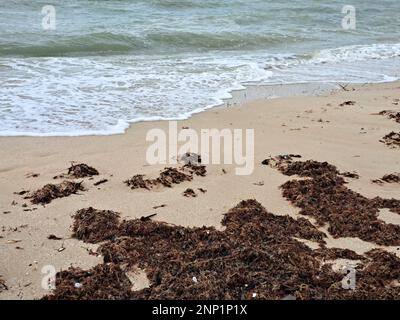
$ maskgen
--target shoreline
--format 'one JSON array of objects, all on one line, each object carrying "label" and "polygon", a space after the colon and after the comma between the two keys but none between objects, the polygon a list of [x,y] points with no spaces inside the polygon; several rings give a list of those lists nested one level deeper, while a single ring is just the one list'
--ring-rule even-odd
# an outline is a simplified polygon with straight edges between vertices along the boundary
[{"label": "shoreline", "polygon": [[[399,171],[398,148],[390,148],[378,140],[390,132],[400,132],[399,124],[377,113],[383,110],[400,110],[398,105],[400,81],[359,86],[350,84],[347,91],[341,90],[317,96],[294,96],[272,99],[261,99],[244,104],[214,107],[177,122],[179,128],[186,127],[199,131],[203,128],[253,128],[255,132],[255,169],[251,176],[235,176],[233,165],[207,165],[207,175],[172,187],[153,190],[132,190],[122,183],[135,174],[144,174],[153,179],[166,165],[149,166],[146,162],[146,133],[153,128],[167,130],[168,121],[149,121],[132,124],[124,134],[102,136],[52,137],[0,137],[0,144],[4,155],[0,161],[1,183],[0,198],[3,230],[0,234],[0,245],[6,249],[0,252],[1,261],[9,261],[0,265],[0,274],[5,281],[9,289],[0,293],[0,299],[20,298],[24,299],[39,298],[47,292],[40,287],[42,277],[41,270],[44,265],[54,265],[57,271],[67,269],[71,264],[86,269],[100,263],[100,257],[88,254],[88,250],[95,250],[97,245],[84,243],[71,237],[72,214],[80,209],[89,207],[120,212],[122,218],[131,219],[156,213],[154,220],[187,227],[212,226],[222,231],[221,220],[224,214],[243,200],[256,198],[268,211],[278,215],[287,215],[296,219],[304,216],[299,214],[299,210],[282,197],[280,186],[291,178],[260,164],[265,158],[282,154],[300,154],[304,160],[326,161],[338,167],[341,172],[357,172],[359,179],[349,180],[347,187],[369,198],[377,197],[400,199],[400,190],[397,184],[374,185],[371,180],[380,178],[384,175]],[[90,164],[101,173],[93,179],[82,179],[87,191],[53,201],[44,207],[33,205],[14,192],[25,190],[33,191],[48,183],[59,183],[52,178],[66,171],[72,161]],[[346,248],[362,254],[373,248],[382,248],[400,257],[399,246],[383,246],[354,237],[333,238],[326,229],[321,228],[327,235],[327,246],[331,248]],[[379,217],[388,223],[400,225],[400,216],[387,211]],[[182,197],[182,193],[189,187],[195,190],[202,188],[208,191],[193,198]],[[55,241],[47,239],[50,233],[64,239]],[[354,105],[340,106],[344,101],[355,101]],[[108,179],[105,184],[93,186],[100,179]],[[304,241],[315,247],[315,242]],[[29,178],[28,174],[40,174]]]},{"label": "shoreline", "polygon": [[240,84],[244,88],[228,90],[229,98],[222,98],[220,103],[207,106],[192,111],[180,117],[176,117],[168,118],[158,117],[125,121],[126,120],[119,119],[117,124],[111,126],[111,132],[105,132],[96,134],[84,131],[79,133],[58,132],[52,133],[16,133],[9,135],[4,135],[0,134],[0,138],[30,137],[35,138],[46,138],[53,137],[57,138],[66,137],[88,137],[107,136],[122,135],[126,134],[131,127],[144,122],[173,121],[182,121],[187,120],[194,116],[213,109],[224,108],[228,108],[234,106],[241,106],[266,99],[268,100],[273,99],[289,97],[314,96],[327,95],[343,89],[341,86],[352,86],[359,87],[365,85],[375,85],[387,83],[397,83],[400,79],[367,83],[349,82],[320,82],[322,81],[310,82],[278,83],[264,84]]}]

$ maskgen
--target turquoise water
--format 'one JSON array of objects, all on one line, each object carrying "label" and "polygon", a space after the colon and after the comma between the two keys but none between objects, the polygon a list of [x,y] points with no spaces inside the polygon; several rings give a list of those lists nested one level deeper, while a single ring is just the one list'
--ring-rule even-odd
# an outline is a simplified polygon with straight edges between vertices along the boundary
[{"label": "turquoise water", "polygon": [[[68,0],[62,1],[0,0],[0,135],[64,135],[109,134],[123,132],[131,122],[156,119],[180,119],[211,106],[218,104],[234,90],[249,84],[312,82],[375,82],[396,80],[400,73],[400,2],[396,0],[367,0],[351,1],[356,9],[357,26],[355,30],[343,30],[341,23],[343,17],[342,8],[349,1],[286,0],[282,1],[240,0],[149,0],[145,1],[125,0]],[[56,30],[43,30],[41,8],[46,5],[53,5],[56,11]]]}]

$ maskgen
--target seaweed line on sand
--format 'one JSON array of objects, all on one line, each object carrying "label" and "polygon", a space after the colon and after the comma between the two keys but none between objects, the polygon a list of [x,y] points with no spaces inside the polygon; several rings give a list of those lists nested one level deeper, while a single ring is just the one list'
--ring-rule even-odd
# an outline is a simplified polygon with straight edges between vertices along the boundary
[{"label": "seaweed line on sand", "polygon": [[85,191],[84,187],[82,186],[82,182],[63,181],[62,183],[58,184],[48,184],[41,188],[31,193],[24,198],[30,200],[32,204],[46,204],[50,203],[54,199],[66,197],[76,193],[79,191]]},{"label": "seaweed line on sand", "polygon": [[54,179],[63,178],[83,178],[95,176],[99,175],[99,174],[98,170],[84,163],[74,164],[76,163],[72,162],[70,167],[66,170],[68,170],[67,174],[61,174],[54,177]]},{"label": "seaweed line on sand", "polygon": [[390,183],[400,183],[400,173],[394,173],[390,174],[387,174],[382,177],[383,178],[372,180],[372,182],[377,184]]},{"label": "seaweed line on sand", "polygon": [[346,182],[336,167],[326,162],[320,162],[311,160],[303,161],[294,161],[290,157],[285,159],[277,158],[269,159],[268,163],[284,174],[290,176],[296,175],[310,179],[290,180],[281,186],[283,196],[293,204],[301,209],[300,214],[314,217],[320,226],[328,225],[328,231],[334,238],[345,237],[357,237],[365,241],[372,242],[379,245],[400,246],[400,226],[386,223],[378,218],[379,209],[386,208],[395,213],[400,214],[400,199],[383,199],[379,197],[369,199],[346,187]]},{"label": "seaweed line on sand", "polygon": [[383,137],[380,141],[381,142],[392,148],[395,148],[400,147],[400,133],[398,132],[393,132],[393,131]]},{"label": "seaweed line on sand", "polygon": [[149,190],[156,186],[161,185],[165,187],[171,187],[175,184],[179,184],[185,181],[191,181],[194,175],[201,176],[206,176],[206,170],[205,166],[201,165],[195,165],[190,163],[186,164],[180,168],[174,168],[168,167],[163,170],[160,174],[158,178],[154,179],[146,179],[144,175],[138,174],[123,182],[132,189],[136,189],[141,188]]},{"label": "seaweed line on sand", "polygon": [[[101,243],[97,251],[103,256],[103,263],[89,270],[74,268],[59,272],[56,277],[56,289],[42,299],[283,299],[289,295],[299,299],[380,299],[399,298],[400,287],[396,285],[400,276],[400,260],[395,255],[379,250],[370,251],[363,258],[352,251],[332,248],[328,249],[324,246],[324,234],[304,218],[294,219],[288,216],[277,216],[267,211],[254,199],[241,202],[224,215],[222,223],[226,230],[220,231],[212,227],[187,228],[149,220],[143,221],[139,219],[120,221],[119,214],[90,208],[78,211],[73,225],[74,237],[86,242]],[[333,270],[329,260],[343,258],[357,260],[357,285],[355,290],[346,290],[342,288],[343,273]],[[137,267],[145,270],[150,282],[149,287],[136,291],[131,290],[133,284],[126,274]],[[294,238],[311,240],[320,243],[320,249],[313,250]],[[102,220],[109,221],[106,226]]]},{"label": "seaweed line on sand", "polygon": [[400,123],[400,112],[396,111],[386,110],[384,110],[380,112],[379,111],[379,115],[383,115],[392,120],[397,121],[395,122]]},{"label": "seaweed line on sand", "polygon": [[3,278],[0,276],[0,293],[3,291],[8,290],[8,288]]}]

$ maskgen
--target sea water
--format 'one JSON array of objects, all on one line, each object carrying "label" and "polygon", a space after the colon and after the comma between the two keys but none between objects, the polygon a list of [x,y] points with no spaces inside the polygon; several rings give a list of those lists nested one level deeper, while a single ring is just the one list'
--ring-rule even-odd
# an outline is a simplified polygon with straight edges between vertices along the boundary
[{"label": "sea water", "polygon": [[332,0],[285,0],[277,1],[255,0],[56,0],[0,0],[0,136],[29,135],[33,136],[107,134],[122,133],[132,122],[161,119],[184,119],[194,113],[219,104],[231,95],[232,90],[241,89],[249,85],[289,84],[322,82],[328,83],[347,82],[358,83],[393,81],[400,77],[400,0],[352,0],[355,28],[346,28],[342,21],[348,13],[344,8],[350,1]]}]

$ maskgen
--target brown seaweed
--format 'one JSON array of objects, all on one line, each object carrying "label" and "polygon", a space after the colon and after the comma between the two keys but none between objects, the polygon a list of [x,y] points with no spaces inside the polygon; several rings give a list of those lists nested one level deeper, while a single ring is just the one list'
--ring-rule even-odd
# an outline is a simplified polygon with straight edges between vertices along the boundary
[{"label": "brown seaweed", "polygon": [[383,137],[381,141],[381,142],[386,144],[386,145],[391,147],[393,148],[400,147],[400,133],[391,131],[393,132],[391,132]]},{"label": "brown seaweed", "polygon": [[96,182],[92,185],[97,186],[98,186],[107,182],[108,182],[108,179],[103,179],[101,180],[100,180]]},{"label": "brown seaweed", "polygon": [[74,178],[80,178],[91,177],[99,174],[98,170],[88,165],[83,163],[77,164],[72,163],[70,168],[69,166],[68,171],[68,175]]},{"label": "brown seaweed", "polygon": [[392,111],[388,110],[384,110],[380,112],[379,111],[379,115],[383,115],[392,120],[397,121],[395,122],[400,123],[400,112]]},{"label": "brown seaweed", "polygon": [[[400,297],[400,288],[397,284],[400,277],[400,259],[394,255],[380,250],[369,251],[364,258],[349,250],[331,248],[327,249],[323,245],[325,235],[319,231],[307,220],[303,218],[296,220],[288,216],[277,216],[267,212],[255,199],[242,202],[225,214],[222,223],[225,231],[219,231],[212,227],[187,228],[154,221],[142,221],[138,219],[119,222],[117,227],[113,224],[115,236],[101,245],[98,250],[104,258],[103,263],[87,271],[73,268],[57,273],[57,289],[43,299],[286,299],[289,295],[295,299],[386,299]],[[345,274],[334,270],[326,260],[331,260],[339,257],[360,260],[355,270],[357,275],[355,290],[347,290],[341,285]],[[137,266],[145,270],[150,281],[150,287],[137,291],[131,291],[132,284],[126,276],[126,272]],[[96,224],[86,237],[95,243],[102,240],[103,227]],[[317,241],[322,245],[320,249],[313,250],[294,238],[299,238]],[[79,225],[82,220],[75,220]]]},{"label": "brown seaweed", "polygon": [[83,191],[85,190],[82,185],[82,182],[63,181],[62,183],[58,184],[47,184],[42,188],[32,193],[25,198],[30,200],[32,204],[48,204],[53,200],[59,198],[67,197],[73,194],[75,194],[79,191]]},{"label": "brown seaweed", "polygon": [[113,238],[118,230],[119,226],[119,214],[112,211],[106,210],[97,210],[91,207],[79,210],[74,216],[73,233],[73,237],[74,237],[85,242],[92,242],[94,243],[99,242]]},{"label": "brown seaweed", "polygon": [[61,240],[64,239],[53,234],[50,234],[47,238],[47,239],[52,240]]},{"label": "brown seaweed", "polygon": [[133,189],[143,188],[144,189],[150,190],[155,183],[155,180],[150,179],[146,179],[145,180],[144,175],[138,174],[123,182]]},{"label": "brown seaweed", "polygon": [[56,287],[57,289],[54,295],[44,297],[43,300],[55,300],[53,299],[62,300],[75,299],[84,300],[104,300],[129,299],[132,285],[129,279],[121,269],[120,266],[111,264],[100,264],[87,271],[77,268],[72,267],[65,271],[62,271],[57,274],[56,281]]},{"label": "brown seaweed", "polygon": [[195,165],[190,163],[178,168],[166,167],[160,174],[158,178],[154,179],[146,179],[144,175],[138,174],[123,182],[127,185],[132,189],[137,189],[141,188],[149,190],[156,186],[161,185],[165,187],[171,187],[175,184],[179,184],[186,181],[191,181],[194,175],[201,176],[206,176],[206,170],[205,166],[199,165]]},{"label": "brown seaweed", "polygon": [[387,174],[382,177],[383,178],[372,180],[373,183],[382,184],[385,182],[388,183],[400,183],[400,174],[398,173],[394,173],[390,174]]},{"label": "brown seaweed", "polygon": [[194,174],[198,176],[202,176],[202,177],[206,176],[207,170],[206,172],[206,167],[203,165],[195,165],[190,163],[185,165],[181,168],[188,170],[192,175]]},{"label": "brown seaweed", "polygon": [[187,174],[175,168],[167,167],[169,168],[166,168],[161,172],[159,177],[156,181],[160,184],[166,187],[172,187],[173,184],[179,184],[185,181],[191,181],[193,177],[192,176],[192,175]]},{"label": "brown seaweed", "polygon": [[304,161],[276,160],[274,166],[283,173],[290,176],[295,175],[312,179],[290,180],[281,186],[284,197],[301,209],[300,214],[314,217],[319,225],[328,225],[328,231],[335,237],[357,237],[365,241],[373,242],[382,245],[400,245],[400,226],[386,223],[378,219],[379,209],[387,208],[396,213],[400,210],[400,202],[377,198],[369,199],[350,189],[345,186],[346,182],[341,176],[336,167],[326,162],[319,162],[311,160]]},{"label": "brown seaweed", "polygon": [[355,105],[356,102],[354,101],[346,101],[338,105],[341,106],[343,107],[344,106],[350,106]]},{"label": "brown seaweed", "polygon": [[8,290],[8,288],[3,278],[0,276],[0,293],[3,291]]},{"label": "brown seaweed", "polygon": [[193,189],[189,188],[188,188],[183,192],[183,196],[188,197],[197,197],[197,195]]}]

